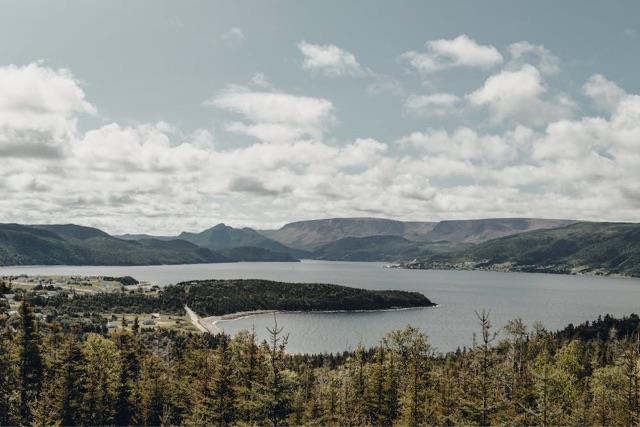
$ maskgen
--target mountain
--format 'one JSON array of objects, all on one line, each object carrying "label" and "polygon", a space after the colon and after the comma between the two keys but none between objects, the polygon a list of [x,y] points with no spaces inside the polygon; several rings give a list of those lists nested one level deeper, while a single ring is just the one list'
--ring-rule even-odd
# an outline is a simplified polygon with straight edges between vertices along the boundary
[{"label": "mountain", "polygon": [[549,272],[570,274],[574,273],[617,274],[640,277],[640,224],[632,223],[577,223],[565,227],[545,230],[536,230],[500,238],[477,244],[466,249],[445,254],[432,255],[423,260],[410,264],[411,268],[437,268],[484,269],[514,271]]},{"label": "mountain", "polygon": [[425,242],[434,242],[441,241],[475,243],[535,229],[562,227],[575,222],[567,220],[515,218],[495,219],[457,220],[434,222],[407,222],[376,218],[336,218],[328,219],[292,222],[277,230],[260,230],[261,234],[288,246],[301,249],[312,250],[347,237],[398,236],[412,241]]},{"label": "mountain", "polygon": [[234,248],[247,247],[261,248],[269,251],[288,254],[293,257],[300,258],[309,255],[304,251],[293,249],[267,237],[250,228],[244,228],[240,229],[231,227],[224,224],[219,224],[199,233],[193,233],[183,232],[176,238],[188,241],[202,247],[215,251]]},{"label": "mountain", "polygon": [[116,238],[94,228],[71,225],[49,225],[27,226],[15,224],[0,224],[0,265],[140,265],[229,262],[229,259],[219,254],[185,241],[163,241],[152,239],[137,241],[128,241]]},{"label": "mountain", "polygon": [[426,257],[438,253],[455,250],[459,250],[469,245],[461,243],[437,242],[416,242],[397,236],[369,236],[367,237],[346,237],[320,247],[313,252],[313,259],[344,261],[387,261],[391,262]]},{"label": "mountain", "polygon": [[443,240],[453,242],[478,243],[501,237],[512,235],[528,231],[540,229],[551,229],[566,226],[577,222],[572,220],[517,218],[496,218],[494,219],[456,220],[448,220],[439,222],[426,236],[428,241],[439,241]]},{"label": "mountain", "polygon": [[47,225],[28,225],[28,227],[49,231],[61,237],[82,240],[87,240],[92,238],[101,237],[107,238],[111,236],[103,231],[96,228],[76,225],[74,224],[49,224]]},{"label": "mountain", "polygon": [[436,223],[426,222],[405,222],[393,220],[376,218],[335,218],[295,222],[287,224],[278,230],[261,230],[260,233],[287,246],[300,249],[311,250],[346,237],[397,236],[418,240],[422,240],[425,235],[432,230]]}]

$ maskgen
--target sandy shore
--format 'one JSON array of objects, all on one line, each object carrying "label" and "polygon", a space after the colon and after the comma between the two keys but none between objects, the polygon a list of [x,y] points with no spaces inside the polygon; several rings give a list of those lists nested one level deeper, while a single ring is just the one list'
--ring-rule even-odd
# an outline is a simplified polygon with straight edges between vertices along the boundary
[{"label": "sandy shore", "polygon": [[437,303],[436,305],[429,307],[410,307],[368,310],[334,310],[312,311],[292,311],[270,310],[261,310],[237,312],[218,316],[212,316],[201,318],[187,306],[184,307],[190,317],[193,324],[197,329],[203,332],[208,332],[212,334],[219,334],[225,332],[217,325],[220,321],[237,320],[257,315],[268,314],[291,313],[340,313],[373,312],[396,311],[438,307]]}]

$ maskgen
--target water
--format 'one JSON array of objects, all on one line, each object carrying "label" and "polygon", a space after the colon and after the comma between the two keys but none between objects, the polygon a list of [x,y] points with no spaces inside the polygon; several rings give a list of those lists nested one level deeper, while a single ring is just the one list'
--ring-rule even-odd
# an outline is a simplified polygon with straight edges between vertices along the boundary
[{"label": "water", "polygon": [[[618,316],[640,312],[640,279],[632,279],[553,275],[541,274],[387,269],[380,263],[305,261],[300,263],[246,263],[124,267],[86,267],[64,266],[26,267],[0,267],[0,275],[16,274],[87,275],[133,276],[138,279],[164,285],[194,279],[262,278],[281,281],[334,283],[370,289],[394,289],[418,291],[430,298],[439,307],[392,311],[357,313],[282,313],[277,315],[278,324],[289,334],[289,352],[335,352],[354,348],[360,343],[367,346],[376,344],[386,332],[411,324],[425,330],[435,348],[445,351],[471,345],[474,332],[478,330],[475,310],[490,309],[493,326],[502,327],[509,320],[520,317],[529,324],[539,319],[548,329],[559,329],[570,323],[576,324],[608,313]],[[266,338],[266,326],[273,326],[273,315],[260,315],[237,320],[221,322],[220,326],[229,333],[254,327],[260,338]]]}]

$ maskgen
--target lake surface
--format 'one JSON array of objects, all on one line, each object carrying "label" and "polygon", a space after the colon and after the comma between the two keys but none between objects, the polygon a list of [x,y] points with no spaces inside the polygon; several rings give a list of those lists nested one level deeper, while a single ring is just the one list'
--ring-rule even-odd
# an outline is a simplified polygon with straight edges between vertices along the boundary
[{"label": "lake surface", "polygon": [[[367,346],[376,344],[385,333],[411,324],[424,330],[429,336],[431,342],[438,350],[445,351],[471,345],[474,332],[478,331],[475,310],[490,309],[492,323],[497,329],[518,316],[530,324],[539,319],[548,329],[559,329],[570,323],[576,324],[608,313],[618,316],[640,312],[640,279],[610,278],[519,273],[388,269],[381,263],[305,261],[299,263],[244,263],[121,267],[85,266],[0,267],[0,275],[28,274],[33,275],[103,275],[116,276],[129,275],[139,280],[165,285],[182,281],[197,279],[261,278],[281,281],[334,283],[370,289],[396,289],[422,292],[439,307],[391,311],[356,313],[282,313],[277,315],[278,324],[289,334],[289,352],[336,352],[354,348],[360,343]],[[254,327],[260,338],[266,337],[266,327],[273,325],[273,315],[260,315],[219,323],[220,327],[232,334],[240,330]]]}]

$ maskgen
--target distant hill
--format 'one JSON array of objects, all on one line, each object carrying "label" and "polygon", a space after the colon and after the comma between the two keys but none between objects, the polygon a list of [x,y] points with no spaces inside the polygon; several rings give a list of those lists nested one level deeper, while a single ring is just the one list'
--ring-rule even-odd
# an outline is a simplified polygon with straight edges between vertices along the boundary
[{"label": "distant hill", "polygon": [[416,240],[427,240],[423,238],[432,230],[436,223],[426,222],[405,222],[393,220],[376,218],[335,218],[295,222],[287,224],[278,230],[263,230],[259,232],[270,238],[288,246],[301,249],[311,250],[346,237],[395,236],[409,238]]},{"label": "distant hill", "polygon": [[434,222],[407,222],[376,218],[336,218],[328,219],[292,222],[277,230],[261,230],[260,233],[287,246],[308,250],[314,250],[324,245],[349,237],[392,236],[402,237],[408,240],[420,242],[435,242],[444,240],[456,243],[462,242],[475,243],[535,229],[562,227],[575,222],[568,220],[513,218],[495,219],[457,220]]},{"label": "distant hill", "polygon": [[185,241],[161,241],[153,239],[138,241],[127,241],[113,237],[95,228],[67,225],[27,226],[15,224],[0,224],[0,265],[139,265],[228,262],[229,259],[219,254]]},{"label": "distant hill", "polygon": [[[287,254],[290,261],[300,258],[309,258],[310,254],[306,251],[292,248],[265,236],[250,228],[233,228],[222,223],[198,233],[184,232],[177,236],[154,236],[143,234],[126,234],[118,237],[127,240],[139,240],[151,238],[161,240],[173,240],[178,239],[188,241],[199,246],[207,248],[213,251],[220,251],[234,249],[233,253],[240,256],[240,252],[245,251],[241,256],[241,260],[246,261],[253,258],[257,260],[284,260],[281,254]],[[259,252],[249,248],[259,248],[264,250]]]},{"label": "distant hill", "polygon": [[452,242],[457,242],[478,243],[501,237],[512,235],[528,231],[540,229],[551,229],[566,226],[577,222],[572,220],[516,218],[498,218],[494,219],[456,220],[448,220],[439,222],[426,236],[428,241],[439,241],[444,240]]},{"label": "distant hill", "polygon": [[416,242],[397,236],[370,236],[368,237],[347,237],[320,247],[313,252],[313,258],[325,260],[350,261],[384,261],[393,262],[424,257],[443,252],[461,249],[469,245],[461,243],[437,242]]},{"label": "distant hill", "polygon": [[267,237],[250,228],[234,228],[221,223],[213,227],[198,233],[183,232],[176,238],[186,240],[199,246],[207,248],[215,251],[241,247],[251,247],[260,248],[275,252],[285,253],[297,258],[308,254],[303,251],[293,249]]},{"label": "distant hill", "polygon": [[430,256],[412,265],[415,268],[450,268],[471,269],[475,268],[496,270],[565,273],[617,274],[640,277],[640,224],[624,223],[577,223],[561,228],[530,231],[477,244],[464,250]]}]

